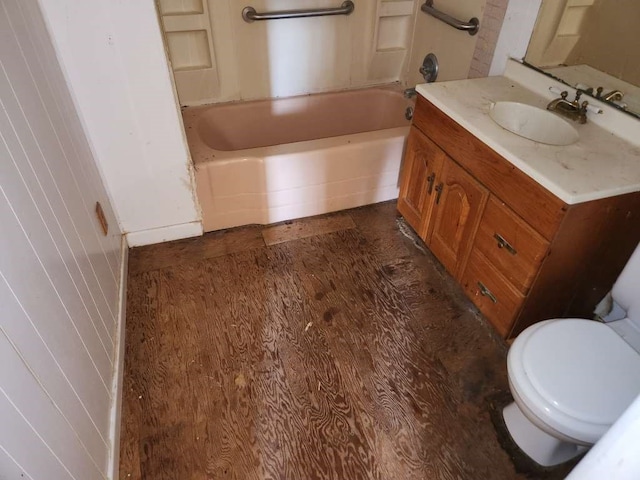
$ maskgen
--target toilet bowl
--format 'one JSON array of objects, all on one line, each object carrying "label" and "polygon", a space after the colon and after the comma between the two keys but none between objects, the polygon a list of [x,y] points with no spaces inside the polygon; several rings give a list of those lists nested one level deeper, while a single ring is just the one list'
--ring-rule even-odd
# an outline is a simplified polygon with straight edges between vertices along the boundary
[{"label": "toilet bowl", "polygon": [[523,452],[540,465],[550,466],[562,463],[584,452],[602,436],[640,393],[640,337],[628,334],[640,325],[638,314],[640,302],[640,249],[638,247],[613,288],[613,296],[628,316],[609,324],[583,319],[553,319],[534,324],[522,332],[513,343],[509,351],[507,365],[510,388],[515,401],[504,409],[503,416],[510,435]]},{"label": "toilet bowl", "polygon": [[561,463],[579,454],[602,436],[640,392],[640,355],[608,326],[594,321],[578,319],[556,319],[538,323],[527,329],[515,340],[509,352],[507,363],[510,386],[515,402],[505,409],[504,416],[510,434],[523,451],[539,464],[546,466]]}]

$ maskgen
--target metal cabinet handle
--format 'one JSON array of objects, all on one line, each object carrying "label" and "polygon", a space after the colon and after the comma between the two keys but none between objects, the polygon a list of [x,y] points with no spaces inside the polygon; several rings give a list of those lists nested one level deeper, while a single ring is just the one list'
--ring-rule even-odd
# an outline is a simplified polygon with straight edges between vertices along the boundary
[{"label": "metal cabinet handle", "polygon": [[485,296],[490,299],[493,303],[498,303],[497,299],[492,293],[482,282],[478,281],[477,284],[479,288],[480,292],[481,295]]},{"label": "metal cabinet handle", "polygon": [[498,248],[503,248],[513,255],[516,255],[517,253],[516,249],[505,240],[500,234],[496,233],[495,232],[494,237],[497,241],[497,244]]},{"label": "metal cabinet handle", "polygon": [[440,199],[442,194],[444,184],[442,183],[441,183],[435,187],[436,193],[437,191],[436,201],[436,205],[439,204]]},{"label": "metal cabinet handle", "polygon": [[428,187],[427,192],[430,196],[432,194],[435,178],[435,173],[431,173],[427,178]]}]

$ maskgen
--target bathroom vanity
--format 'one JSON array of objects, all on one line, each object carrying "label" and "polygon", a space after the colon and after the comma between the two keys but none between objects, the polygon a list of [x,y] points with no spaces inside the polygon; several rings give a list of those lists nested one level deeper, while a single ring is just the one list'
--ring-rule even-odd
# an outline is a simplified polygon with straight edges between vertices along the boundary
[{"label": "bathroom vanity", "polygon": [[640,239],[640,149],[638,145],[592,122],[576,127],[581,138],[571,146],[553,146],[534,142],[502,129],[489,118],[488,112],[495,101],[512,100],[544,108],[553,95],[532,91],[514,79],[524,82],[529,73],[520,65],[511,65],[507,76],[418,86],[419,95],[403,163],[398,209],[450,274],[457,279],[468,296],[503,337],[514,337],[529,325],[545,319],[564,316],[592,317],[595,304],[607,293]]}]

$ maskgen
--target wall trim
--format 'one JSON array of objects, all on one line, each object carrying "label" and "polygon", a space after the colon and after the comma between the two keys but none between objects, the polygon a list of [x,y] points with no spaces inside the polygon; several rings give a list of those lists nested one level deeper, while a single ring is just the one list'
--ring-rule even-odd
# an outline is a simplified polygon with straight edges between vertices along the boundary
[{"label": "wall trim", "polygon": [[489,76],[503,75],[507,66],[509,58],[521,59],[525,57],[529,42],[531,38],[542,0],[510,0],[508,4],[501,30],[494,51],[494,53],[489,71]]},{"label": "wall trim", "polygon": [[127,233],[126,237],[129,247],[134,247],[165,242],[203,235],[203,227],[201,221],[192,222],[174,225],[153,229]]},{"label": "wall trim", "polygon": [[119,286],[118,315],[115,342],[115,354],[111,393],[112,397],[110,416],[109,437],[109,454],[107,468],[107,479],[112,480],[118,480],[119,476],[120,441],[123,383],[124,370],[125,342],[126,308],[128,263],[128,247],[125,235],[122,235],[121,244],[121,266],[119,274]]}]

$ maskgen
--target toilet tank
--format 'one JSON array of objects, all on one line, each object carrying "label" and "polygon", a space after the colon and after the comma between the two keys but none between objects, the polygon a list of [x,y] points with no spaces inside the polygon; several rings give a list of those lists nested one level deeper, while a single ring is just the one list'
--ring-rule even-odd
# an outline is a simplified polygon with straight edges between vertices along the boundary
[{"label": "toilet tank", "polygon": [[622,309],[626,311],[626,316],[631,322],[640,327],[640,244],[639,244],[625,266],[615,283],[612,290],[612,295],[614,302],[618,304]]}]

